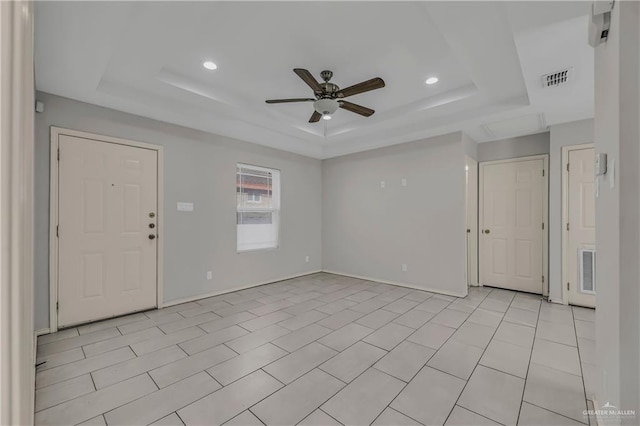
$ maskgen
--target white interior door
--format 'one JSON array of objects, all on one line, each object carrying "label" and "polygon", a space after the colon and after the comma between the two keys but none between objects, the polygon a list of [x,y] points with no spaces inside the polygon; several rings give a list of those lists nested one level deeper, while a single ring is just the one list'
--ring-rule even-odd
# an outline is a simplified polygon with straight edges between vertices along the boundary
[{"label": "white interior door", "polygon": [[467,250],[467,284],[471,286],[478,286],[478,162],[467,156],[465,165],[466,173],[466,194]]},{"label": "white interior door", "polygon": [[544,269],[543,259],[544,183],[544,161],[540,159],[481,164],[481,182],[480,267],[481,284],[528,292],[542,294]]},{"label": "white interior door", "polygon": [[155,307],[157,303],[157,244],[156,239],[158,183],[157,172],[157,151],[76,137],[61,135],[59,139],[58,234],[58,326],[63,327]]},{"label": "white interior door", "polygon": [[568,302],[571,304],[591,307],[595,307],[595,293],[596,289],[595,276],[596,257],[595,248],[595,223],[594,148],[569,150],[568,193],[568,268],[569,275]]}]

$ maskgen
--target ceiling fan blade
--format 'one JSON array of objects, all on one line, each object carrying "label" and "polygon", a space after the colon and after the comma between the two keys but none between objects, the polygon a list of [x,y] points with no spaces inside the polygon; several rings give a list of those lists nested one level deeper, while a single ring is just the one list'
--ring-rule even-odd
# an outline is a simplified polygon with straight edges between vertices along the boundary
[{"label": "ceiling fan blade", "polygon": [[305,69],[295,68],[293,71],[310,87],[311,87],[314,92],[322,92],[323,90],[319,83],[312,75],[309,71]]},{"label": "ceiling fan blade", "polygon": [[321,114],[316,111],[315,110],[309,120],[309,123],[314,123],[319,121],[322,116],[322,114]]},{"label": "ceiling fan blade", "polygon": [[316,101],[316,99],[312,98],[293,98],[289,99],[280,99],[266,100],[265,102],[269,104],[283,103],[298,102]]},{"label": "ceiling fan blade", "polygon": [[368,117],[374,114],[374,110],[363,106],[346,101],[339,101],[340,107],[349,111],[359,114],[363,116]]},{"label": "ceiling fan blade", "polygon": [[377,77],[354,85],[341,90],[337,94],[340,98],[351,96],[373,90],[385,87],[385,82],[381,78]]}]

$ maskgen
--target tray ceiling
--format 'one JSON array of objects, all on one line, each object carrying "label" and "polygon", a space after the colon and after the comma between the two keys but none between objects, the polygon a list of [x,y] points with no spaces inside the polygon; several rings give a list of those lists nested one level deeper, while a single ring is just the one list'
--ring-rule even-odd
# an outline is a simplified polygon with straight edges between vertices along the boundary
[{"label": "tray ceiling", "polygon": [[[593,53],[586,43],[587,2],[126,2],[46,2],[36,2],[36,85],[39,90],[135,114],[319,158],[326,158],[460,130],[479,142],[544,131],[547,125],[593,117]],[[383,89],[354,96],[348,100],[377,110],[369,119],[340,109],[329,122],[306,123],[313,110],[312,103],[266,105],[265,98],[310,97],[311,91],[291,70],[297,67],[309,69],[317,78],[324,68],[334,71],[332,82],[344,87],[379,75],[387,83]],[[540,75],[571,67],[573,79],[561,88],[543,89]],[[211,59],[219,67],[214,71],[205,70],[201,63]],[[432,86],[424,82],[433,75],[440,80]]]}]

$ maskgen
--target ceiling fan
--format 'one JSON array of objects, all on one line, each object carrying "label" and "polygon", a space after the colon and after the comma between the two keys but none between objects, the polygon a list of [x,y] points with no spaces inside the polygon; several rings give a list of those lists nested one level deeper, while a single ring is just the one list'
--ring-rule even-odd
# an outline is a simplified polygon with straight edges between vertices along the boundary
[{"label": "ceiling fan", "polygon": [[293,70],[313,91],[315,98],[299,98],[266,100],[267,104],[298,102],[314,102],[314,111],[309,120],[310,123],[318,122],[322,118],[328,121],[335,111],[340,108],[368,117],[374,114],[374,110],[363,106],[346,101],[344,98],[369,91],[385,87],[384,81],[378,77],[341,89],[338,85],[329,82],[333,75],[332,71],[326,70],[321,72],[321,76],[324,82],[320,83],[316,80],[308,70],[297,68]]}]

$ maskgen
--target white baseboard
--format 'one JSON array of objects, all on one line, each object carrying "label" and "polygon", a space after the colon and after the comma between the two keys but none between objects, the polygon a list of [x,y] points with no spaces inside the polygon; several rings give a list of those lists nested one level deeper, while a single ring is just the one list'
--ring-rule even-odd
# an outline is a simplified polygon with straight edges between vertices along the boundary
[{"label": "white baseboard", "polygon": [[[323,272],[332,274],[382,283],[418,290],[428,291],[434,293],[457,297],[464,297],[467,295],[426,287],[421,287],[404,283],[385,280],[377,278],[356,275],[338,271],[320,269],[303,273],[278,278],[243,286],[210,293],[193,296],[181,299],[164,302],[159,308],[168,307],[176,305],[204,299],[211,297],[234,292],[291,279],[302,277]],[[43,328],[35,332],[36,337],[42,335],[51,333],[49,328]]]},{"label": "white baseboard", "polygon": [[181,299],[165,302],[159,308],[172,306],[208,298],[211,297],[234,292],[260,286],[277,282],[314,274],[319,273],[324,271],[321,270],[316,270],[308,272],[284,277],[261,282],[248,285],[211,293],[201,295],[193,296]]},{"label": "white baseboard", "polygon": [[47,334],[51,333],[50,332],[50,328],[42,328],[44,329],[40,329],[35,332],[37,338],[38,335],[39,336]]},{"label": "white baseboard", "polygon": [[405,283],[398,282],[385,280],[377,278],[363,276],[337,271],[329,270],[325,269],[322,272],[354,278],[377,282],[387,284],[393,285],[406,288],[431,292],[433,293],[457,297],[464,297],[468,294],[465,292],[464,294],[426,287],[421,287]]}]

